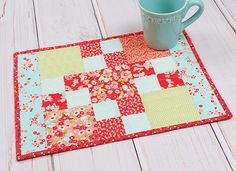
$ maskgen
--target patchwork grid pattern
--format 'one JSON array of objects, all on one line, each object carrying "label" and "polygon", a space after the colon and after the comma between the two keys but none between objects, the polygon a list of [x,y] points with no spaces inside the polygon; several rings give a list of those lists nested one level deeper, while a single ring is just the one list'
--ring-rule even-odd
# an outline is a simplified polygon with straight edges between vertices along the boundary
[{"label": "patchwork grid pattern", "polygon": [[[45,137],[41,136],[41,141],[46,142],[45,150],[50,153],[63,151],[66,149],[73,149],[85,147],[128,138],[156,133],[156,130],[165,130],[172,129],[173,126],[201,121],[206,116],[201,114],[211,103],[207,101],[199,106],[194,95],[204,87],[206,92],[215,95],[204,75],[200,75],[202,81],[197,85],[195,85],[195,78],[188,73],[188,68],[192,69],[200,68],[200,65],[187,57],[185,62],[185,56],[181,57],[182,51],[193,54],[185,38],[181,37],[178,48],[168,51],[156,51],[147,47],[144,42],[142,33],[137,33],[124,36],[118,37],[79,43],[74,46],[52,50],[41,51],[37,52],[35,61],[37,65],[33,66],[27,58],[18,67],[18,77],[25,77],[26,73],[36,67],[41,82],[37,85],[38,90],[40,88],[42,98],[41,103],[34,104],[34,94],[29,94],[30,103],[44,111],[30,118],[31,123],[28,127],[30,131],[38,133],[32,125],[36,125],[43,130]],[[211,109],[209,118],[218,118],[226,115],[225,111],[216,97],[211,95],[211,100],[214,100],[215,111]],[[36,152],[42,150],[41,146],[37,151],[37,145],[31,144],[33,148],[24,153],[20,150],[25,147],[19,147],[18,159],[29,158],[33,154],[41,155]],[[29,74],[27,79],[19,79],[21,86],[25,87],[31,79]],[[27,104],[21,103],[20,112],[27,109]],[[22,146],[30,142],[22,143],[22,141],[28,141],[19,136]],[[20,91],[19,94],[28,94],[27,89]],[[45,119],[39,123],[36,119],[40,117]],[[27,121],[20,120],[22,124],[27,123]],[[19,54],[17,59],[21,59]],[[181,67],[184,63],[186,67]],[[191,64],[187,65],[190,60]]]}]

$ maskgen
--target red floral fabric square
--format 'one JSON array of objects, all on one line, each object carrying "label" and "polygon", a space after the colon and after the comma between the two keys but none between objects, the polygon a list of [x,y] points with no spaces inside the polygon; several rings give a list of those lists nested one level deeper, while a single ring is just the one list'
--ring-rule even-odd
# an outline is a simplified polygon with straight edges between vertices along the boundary
[{"label": "red floral fabric square", "polygon": [[118,100],[117,101],[118,107],[121,115],[126,115],[142,113],[145,111],[140,95],[139,96],[138,92],[135,92],[134,95],[128,96],[129,97],[124,97]]},{"label": "red floral fabric square", "polygon": [[169,56],[171,55],[169,51],[170,50],[163,51],[159,51],[149,48],[146,44],[144,40],[144,38],[142,34],[138,35],[135,35],[123,37],[120,38],[120,40],[122,44],[123,49],[129,63],[137,62],[151,59],[163,57]]},{"label": "red floral fabric square", "polygon": [[90,136],[93,135],[96,130],[95,126],[96,122],[94,116],[93,110],[91,105],[87,105],[89,106],[78,107],[67,110],[62,110],[54,112],[47,112],[44,114],[44,118],[46,123],[47,139],[47,143],[49,147],[54,148],[59,148],[72,145],[76,145],[78,142],[85,141],[90,141]]},{"label": "red floral fabric square", "polygon": [[95,42],[83,43],[79,44],[81,52],[81,54],[83,58],[88,57],[100,55],[102,54],[101,45],[100,47],[100,42],[98,41],[93,41]]},{"label": "red floral fabric square", "polygon": [[90,78],[90,83],[88,86],[91,96],[92,103],[97,103],[103,101],[107,99],[116,100],[126,96],[133,95],[135,91],[137,91],[136,86],[135,88],[134,82],[131,71],[130,72],[130,67],[126,65],[122,65],[124,66],[117,66],[114,68],[107,68],[99,71],[93,72],[94,74]]},{"label": "red floral fabric square", "polygon": [[48,111],[56,111],[64,109],[68,108],[67,107],[67,102],[64,94],[56,93],[57,94],[52,94],[44,95],[43,98],[42,103],[42,107],[43,111],[47,112]]},{"label": "red floral fabric square", "polygon": [[158,74],[157,77],[159,81],[161,87],[165,89],[173,87],[182,86],[184,86],[184,83],[181,77],[181,73],[180,75],[179,71],[174,71],[176,72],[166,73]]},{"label": "red floral fabric square", "polygon": [[125,55],[123,51],[119,51],[121,52],[116,52],[112,53],[104,54],[104,58],[108,67],[112,67],[117,66],[124,64],[127,64],[127,60]]},{"label": "red floral fabric square", "polygon": [[81,74],[76,74],[72,75],[64,76],[64,82],[66,91],[77,90],[79,90],[83,88],[86,88],[88,83],[89,83],[88,76],[88,74],[86,73],[79,73]]}]

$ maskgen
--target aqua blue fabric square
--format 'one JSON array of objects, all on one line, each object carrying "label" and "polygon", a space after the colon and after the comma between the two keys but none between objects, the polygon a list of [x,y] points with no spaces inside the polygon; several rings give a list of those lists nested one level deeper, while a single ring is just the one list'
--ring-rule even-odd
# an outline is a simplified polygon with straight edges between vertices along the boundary
[{"label": "aqua blue fabric square", "polygon": [[57,77],[55,78],[50,79],[46,79],[42,81],[41,82],[42,94],[49,94],[60,93],[65,91],[64,81],[63,77]]},{"label": "aqua blue fabric square", "polygon": [[116,51],[121,51],[123,50],[122,45],[119,39],[112,39],[110,40],[101,41],[100,43],[101,45],[101,48],[104,54],[109,53],[118,52]]},{"label": "aqua blue fabric square", "polygon": [[158,80],[156,75],[152,75],[150,76],[146,76],[134,79],[134,81],[139,93],[142,94],[148,93],[148,92],[161,90],[161,87]]},{"label": "aqua blue fabric square", "polygon": [[126,134],[130,134],[139,132],[144,131],[150,130],[151,128],[150,124],[146,115],[146,113],[139,113],[141,114],[136,114],[125,116],[122,117],[122,119],[125,129]]},{"label": "aqua blue fabric square", "polygon": [[83,88],[83,89],[75,91],[69,91],[65,93],[65,96],[67,100],[67,104],[68,108],[79,107],[77,106],[82,106],[86,105],[91,104],[91,101],[89,92],[87,88]]},{"label": "aqua blue fabric square", "polygon": [[119,117],[120,115],[120,114],[117,103],[115,100],[108,100],[106,101],[94,104],[93,103],[93,107],[95,115],[96,120],[98,121],[111,118]]},{"label": "aqua blue fabric square", "polygon": [[156,74],[162,73],[169,72],[177,70],[177,67],[173,58],[171,57],[166,57],[162,58],[159,58],[151,60],[151,63],[154,69]]},{"label": "aqua blue fabric square", "polygon": [[87,57],[83,59],[84,67],[86,72],[94,71],[102,69],[107,68],[107,66],[104,58],[103,55],[97,55],[99,56]]}]

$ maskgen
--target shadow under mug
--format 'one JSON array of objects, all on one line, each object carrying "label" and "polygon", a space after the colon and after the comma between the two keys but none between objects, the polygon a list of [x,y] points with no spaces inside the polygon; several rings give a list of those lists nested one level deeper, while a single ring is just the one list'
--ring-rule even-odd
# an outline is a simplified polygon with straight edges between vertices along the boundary
[{"label": "shadow under mug", "polygon": [[[138,0],[139,6],[141,10],[141,13],[144,33],[144,37],[145,41],[149,47],[158,50],[166,50],[171,48],[176,45],[180,34],[185,28],[191,24],[200,17],[204,9],[204,3],[200,0]],[[198,10],[190,18],[183,22],[182,21],[185,16],[187,12],[192,6],[198,6]]]}]

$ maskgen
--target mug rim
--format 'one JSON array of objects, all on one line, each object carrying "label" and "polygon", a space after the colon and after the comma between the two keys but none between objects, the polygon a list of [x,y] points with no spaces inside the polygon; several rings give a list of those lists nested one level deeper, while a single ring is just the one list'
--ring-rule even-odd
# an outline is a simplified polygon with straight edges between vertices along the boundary
[{"label": "mug rim", "polygon": [[179,9],[175,11],[167,13],[163,13],[153,12],[146,9],[142,6],[140,2],[142,0],[138,0],[138,4],[141,9],[146,12],[154,15],[161,15],[162,16],[175,14],[181,11],[186,7],[187,3],[188,0],[185,0],[185,2],[183,6]]}]

